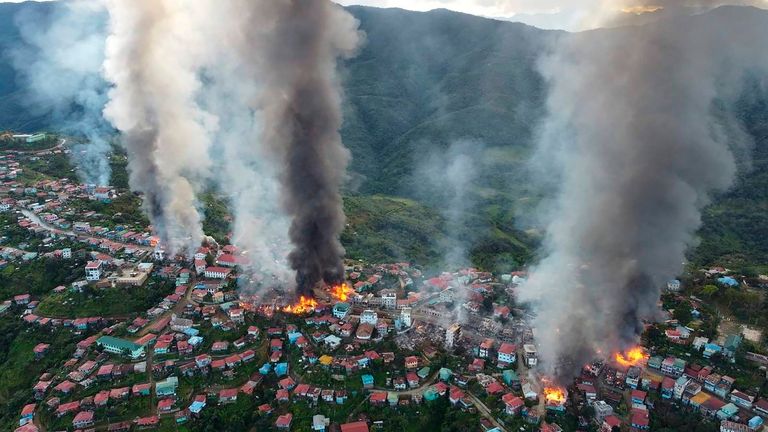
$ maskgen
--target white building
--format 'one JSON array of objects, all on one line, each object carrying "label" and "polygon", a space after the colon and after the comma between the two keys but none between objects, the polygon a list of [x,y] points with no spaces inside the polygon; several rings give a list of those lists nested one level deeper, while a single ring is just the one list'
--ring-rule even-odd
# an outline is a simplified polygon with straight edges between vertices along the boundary
[{"label": "white building", "polygon": [[672,292],[678,292],[681,287],[681,283],[678,279],[674,279],[667,282],[667,289]]},{"label": "white building", "polygon": [[401,311],[401,320],[402,324],[406,327],[410,327],[412,324],[412,316],[411,318],[412,308],[410,307],[403,307]]},{"label": "white building", "polygon": [[67,259],[71,259],[72,257],[72,252],[71,248],[66,248],[62,249],[62,258]]},{"label": "white building", "polygon": [[684,376],[682,376],[675,381],[674,390],[674,399],[681,399],[688,385],[691,381],[690,379]]},{"label": "white building", "polygon": [[365,310],[361,313],[360,318],[360,324],[370,324],[375,326],[378,320],[378,316],[376,312],[372,310]]},{"label": "white building", "polygon": [[200,275],[205,273],[205,272],[207,265],[206,261],[203,259],[196,259],[194,263],[195,269],[196,274]]},{"label": "white building", "polygon": [[204,273],[206,278],[215,279],[225,279],[231,273],[231,269],[220,267],[216,267],[212,266],[206,268]]},{"label": "white building", "polygon": [[525,356],[526,363],[528,367],[535,367],[538,361],[537,356],[537,352],[535,346],[531,344],[526,344],[522,347],[524,348]]},{"label": "white building", "polygon": [[162,249],[158,248],[154,250],[153,255],[154,260],[159,261],[163,261],[165,257],[165,251]]},{"label": "white building", "polygon": [[499,347],[498,352],[498,362],[502,363],[506,363],[510,364],[515,363],[516,359],[516,348],[513,344],[505,342]]},{"label": "white building", "polygon": [[382,307],[386,309],[397,309],[397,293],[393,290],[381,290]]},{"label": "white building", "polygon": [[602,400],[596,401],[592,404],[595,411],[595,418],[598,422],[602,422],[604,418],[608,417],[614,413],[612,406]]},{"label": "white building", "polygon": [[100,280],[102,271],[102,262],[97,260],[98,261],[89,261],[86,265],[85,269],[86,273],[86,280],[91,281],[96,281]]},{"label": "white building", "polygon": [[445,341],[445,345],[446,349],[452,349],[455,343],[457,342],[461,335],[461,326],[457,323],[452,324],[446,331]]}]

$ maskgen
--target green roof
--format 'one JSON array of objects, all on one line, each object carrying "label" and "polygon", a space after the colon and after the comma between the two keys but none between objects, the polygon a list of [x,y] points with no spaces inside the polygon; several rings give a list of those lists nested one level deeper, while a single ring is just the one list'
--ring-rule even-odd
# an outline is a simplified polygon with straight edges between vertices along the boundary
[{"label": "green roof", "polygon": [[503,372],[503,376],[504,380],[508,383],[514,382],[519,380],[517,373],[513,370],[509,369],[511,370],[504,370]]},{"label": "green roof", "polygon": [[130,351],[135,351],[143,348],[142,346],[135,343],[131,341],[119,338],[108,336],[102,336],[97,340],[97,344],[102,345],[107,345],[114,348],[122,350],[127,349]]}]

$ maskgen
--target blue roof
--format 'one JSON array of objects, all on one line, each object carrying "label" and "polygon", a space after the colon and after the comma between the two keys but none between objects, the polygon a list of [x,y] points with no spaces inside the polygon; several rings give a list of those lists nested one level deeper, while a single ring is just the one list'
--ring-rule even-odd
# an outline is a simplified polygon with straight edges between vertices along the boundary
[{"label": "blue roof", "polygon": [[288,375],[288,370],[289,368],[288,363],[280,363],[275,366],[275,374],[278,376]]},{"label": "blue roof", "polygon": [[728,276],[724,276],[717,279],[718,282],[725,285],[734,286],[738,286],[739,284],[737,280],[732,277]]},{"label": "blue roof", "polygon": [[266,375],[270,372],[272,368],[271,364],[267,363],[265,363],[259,370],[260,374],[262,375]]},{"label": "blue roof", "polygon": [[374,380],[374,378],[372,375],[368,374],[364,374],[361,378],[364,385],[371,384],[373,384]]},{"label": "blue roof", "polygon": [[206,402],[201,402],[195,401],[190,405],[189,410],[192,412],[197,414],[198,413],[206,406]]}]

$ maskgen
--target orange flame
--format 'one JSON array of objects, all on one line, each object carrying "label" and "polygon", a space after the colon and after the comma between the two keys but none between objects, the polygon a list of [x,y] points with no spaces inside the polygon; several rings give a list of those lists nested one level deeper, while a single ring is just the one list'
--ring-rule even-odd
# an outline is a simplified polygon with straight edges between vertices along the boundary
[{"label": "orange flame", "polygon": [[345,283],[341,283],[341,284],[331,287],[330,292],[331,296],[336,299],[340,301],[346,301],[351,297],[349,296],[355,292],[349,285]]},{"label": "orange flame", "polygon": [[624,352],[625,353],[618,352],[614,354],[614,360],[620,365],[625,367],[636,366],[646,361],[650,356],[644,351],[642,347],[637,346],[630,349]]},{"label": "orange flame", "polygon": [[318,302],[314,299],[309,297],[301,296],[298,302],[292,305],[288,305],[281,310],[284,312],[299,315],[308,313],[314,311],[317,306],[318,306]]},{"label": "orange flame", "polygon": [[545,399],[547,404],[560,405],[564,404],[566,400],[566,394],[564,389],[557,387],[545,387],[544,390]]}]

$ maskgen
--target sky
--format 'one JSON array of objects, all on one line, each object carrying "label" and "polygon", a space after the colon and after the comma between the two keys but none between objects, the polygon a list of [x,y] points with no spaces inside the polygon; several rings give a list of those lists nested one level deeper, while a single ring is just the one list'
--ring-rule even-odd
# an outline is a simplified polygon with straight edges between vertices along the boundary
[{"label": "sky", "polygon": [[[343,5],[361,5],[377,7],[396,7],[410,10],[421,11],[443,8],[480,16],[521,22],[546,29],[560,29],[575,31],[593,28],[600,22],[600,13],[610,13],[642,6],[646,7],[655,4],[674,4],[691,6],[705,4],[710,7],[722,4],[751,4],[768,8],[768,0],[332,0]],[[0,0],[0,2],[20,2],[25,0]]]},{"label": "sky", "polygon": [[444,8],[475,15],[522,22],[544,28],[551,28],[572,30],[577,29],[590,8],[597,1],[593,0],[334,0],[343,5],[361,5],[379,7],[395,7],[412,10],[425,11],[440,8]]},{"label": "sky", "polygon": [[397,7],[405,9],[421,11],[443,8],[480,16],[521,22],[546,29],[562,29],[572,31],[584,30],[606,24],[604,17],[615,15],[619,17],[623,15],[630,18],[642,11],[655,11],[665,6],[669,9],[685,8],[694,11],[701,8],[705,9],[725,4],[748,4],[768,8],[768,0],[333,0],[343,5],[361,5],[379,7]]}]

